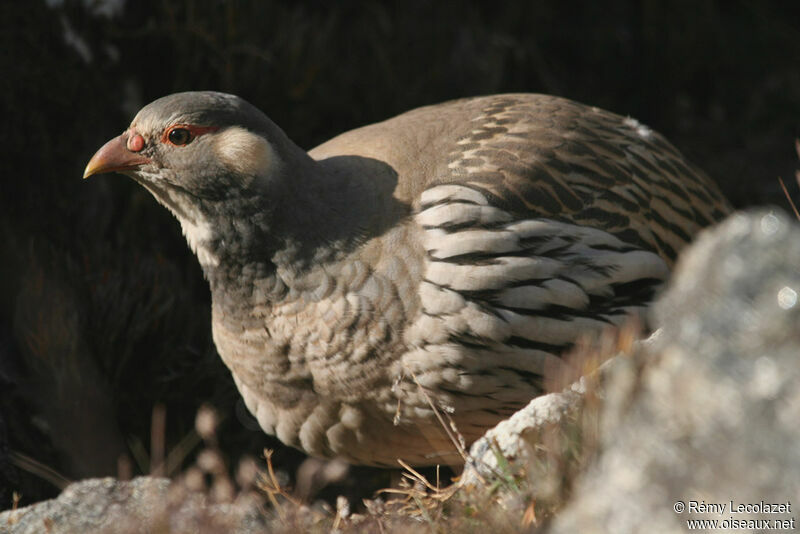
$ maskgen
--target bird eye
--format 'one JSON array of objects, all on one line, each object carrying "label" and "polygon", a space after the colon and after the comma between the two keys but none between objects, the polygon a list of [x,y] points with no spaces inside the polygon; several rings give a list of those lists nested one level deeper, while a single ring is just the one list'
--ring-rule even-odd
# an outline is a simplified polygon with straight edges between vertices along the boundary
[{"label": "bird eye", "polygon": [[168,139],[173,145],[180,146],[188,144],[192,139],[191,133],[188,129],[179,127],[173,129],[168,132]]}]

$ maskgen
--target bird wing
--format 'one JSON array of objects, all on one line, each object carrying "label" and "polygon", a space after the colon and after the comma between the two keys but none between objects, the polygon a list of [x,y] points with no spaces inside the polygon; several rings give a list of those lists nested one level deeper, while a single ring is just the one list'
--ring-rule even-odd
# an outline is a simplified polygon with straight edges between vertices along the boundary
[{"label": "bird wing", "polygon": [[[561,363],[553,359],[569,348],[581,334],[624,322],[629,315],[641,313],[669,276],[669,268],[679,250],[702,228],[723,217],[730,209],[715,185],[660,135],[631,119],[554,97],[503,96],[482,101],[469,129],[452,142],[446,164],[420,194],[415,219],[424,231],[427,266],[420,290],[420,316],[407,332],[407,340],[416,348],[403,359],[424,384],[431,353],[446,353],[452,345],[468,345],[481,357],[460,361],[461,373],[443,385],[441,376],[430,376],[431,385],[454,391],[470,391],[480,382],[484,394],[496,397],[495,411],[511,411],[527,399],[513,399],[514,381],[541,386],[543,374]],[[464,397],[454,396],[462,406]]]},{"label": "bird wing", "polygon": [[457,139],[448,155],[448,173],[437,176],[429,187],[449,183],[459,184],[481,191],[491,203],[520,216],[533,214],[560,219],[608,231],[625,241],[659,253],[669,263],[697,230],[724,216],[729,207],[715,185],[661,136],[635,120],[559,98],[536,95],[509,95],[486,99],[473,121],[471,130]]},{"label": "bird wing", "polygon": [[605,230],[625,241],[660,254],[670,266],[681,247],[700,229],[723,217],[731,209],[715,185],[660,135],[634,120],[558,97],[533,94],[511,94],[465,99],[416,109],[391,119],[344,133],[309,152],[317,159],[343,154],[356,154],[388,163],[400,176],[394,196],[420,210],[424,190],[444,184],[461,185],[478,191],[489,203],[518,217],[547,217]]},{"label": "bird wing", "polygon": [[[540,386],[544,370],[583,333],[622,323],[628,315],[643,310],[666,279],[675,256],[699,229],[722,217],[730,209],[714,184],[661,136],[636,121],[560,98],[541,95],[503,95],[458,101],[417,110],[340,136],[310,152],[317,159],[337,153],[355,153],[388,163],[400,176],[393,195],[410,206],[426,254],[419,289],[419,312],[403,333],[409,351],[402,356],[402,368],[413,373],[419,385],[453,393],[462,413],[469,413],[470,395],[474,395],[476,409],[492,415],[511,412],[531,398],[531,386]],[[460,425],[483,424],[474,414]]]}]

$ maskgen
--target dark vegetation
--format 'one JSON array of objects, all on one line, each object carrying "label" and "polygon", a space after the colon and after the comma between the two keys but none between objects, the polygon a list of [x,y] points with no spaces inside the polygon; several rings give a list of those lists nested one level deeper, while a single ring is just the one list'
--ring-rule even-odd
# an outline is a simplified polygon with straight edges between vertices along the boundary
[{"label": "dark vegetation", "polygon": [[[261,433],[244,408],[210,338],[209,291],[175,221],[141,188],[119,175],[80,180],[85,163],[103,142],[122,131],[140,106],[160,96],[181,90],[212,89],[238,93],[263,110],[302,147],[310,148],[337,133],[419,106],[463,96],[515,91],[554,93],[635,117],[664,134],[717,181],[736,207],[768,203],[786,205],[777,177],[792,178],[796,164],[793,141],[800,135],[800,3],[726,1],[680,2],[617,0],[606,2],[473,2],[244,2],[213,0],[119,1],[124,7],[107,15],[100,1],[3,2],[0,6],[0,76],[2,176],[0,180],[0,510],[11,506],[12,490],[21,493],[23,505],[57,494],[58,475],[46,473],[46,466],[69,478],[161,471],[171,475],[194,457],[194,414],[203,403],[215,406],[224,419],[218,429],[219,447],[233,465],[242,456],[259,457],[264,446],[276,448],[273,465],[291,475],[303,456]],[[334,491],[355,494],[379,475],[363,469]],[[795,199],[798,186],[786,180]]]}]

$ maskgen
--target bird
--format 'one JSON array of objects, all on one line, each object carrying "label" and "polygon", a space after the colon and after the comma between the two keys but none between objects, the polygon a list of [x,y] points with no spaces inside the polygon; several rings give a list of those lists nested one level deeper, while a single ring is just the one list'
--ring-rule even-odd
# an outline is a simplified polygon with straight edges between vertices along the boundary
[{"label": "bird", "polygon": [[212,338],[246,405],[265,432],[310,455],[364,465],[397,467],[398,458],[414,466],[464,464],[452,437],[452,427],[466,446],[545,391],[545,375],[565,364],[563,356],[582,335],[623,324],[631,315],[642,315],[667,280],[678,252],[702,229],[732,211],[717,185],[658,133],[634,119],[560,97],[540,94],[503,94],[465,98],[411,110],[387,120],[345,132],[308,151],[299,147],[257,107],[234,95],[208,90],[170,94],[142,107],[124,133],[110,140],[90,159],[83,177],[116,171],[136,180],[176,217],[211,289]]}]

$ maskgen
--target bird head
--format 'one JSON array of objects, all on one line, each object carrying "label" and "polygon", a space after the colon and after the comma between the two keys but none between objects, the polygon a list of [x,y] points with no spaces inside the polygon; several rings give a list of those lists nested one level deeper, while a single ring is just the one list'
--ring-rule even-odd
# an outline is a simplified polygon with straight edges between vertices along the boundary
[{"label": "bird head", "polygon": [[145,106],[136,116],[127,130],[109,141],[92,157],[85,170],[84,177],[107,172],[118,172],[129,175],[153,192],[159,200],[167,201],[179,191],[202,200],[217,200],[225,198],[235,192],[263,184],[276,175],[281,163],[276,145],[290,143],[281,130],[256,108],[237,96],[214,92],[184,92],[163,97]]},{"label": "bird head", "polygon": [[[191,247],[204,262],[198,249],[199,240],[209,240],[209,233],[215,226],[220,214],[227,218],[248,218],[242,207],[247,204],[277,203],[286,181],[281,175],[284,168],[300,169],[308,155],[291,142],[282,131],[259,110],[239,97],[223,93],[203,91],[178,93],[161,98],[142,108],[125,132],[109,141],[91,158],[84,172],[84,178],[100,173],[117,172],[130,176],[147,189],[178,218]],[[259,213],[269,212],[269,206],[258,205]]]}]

